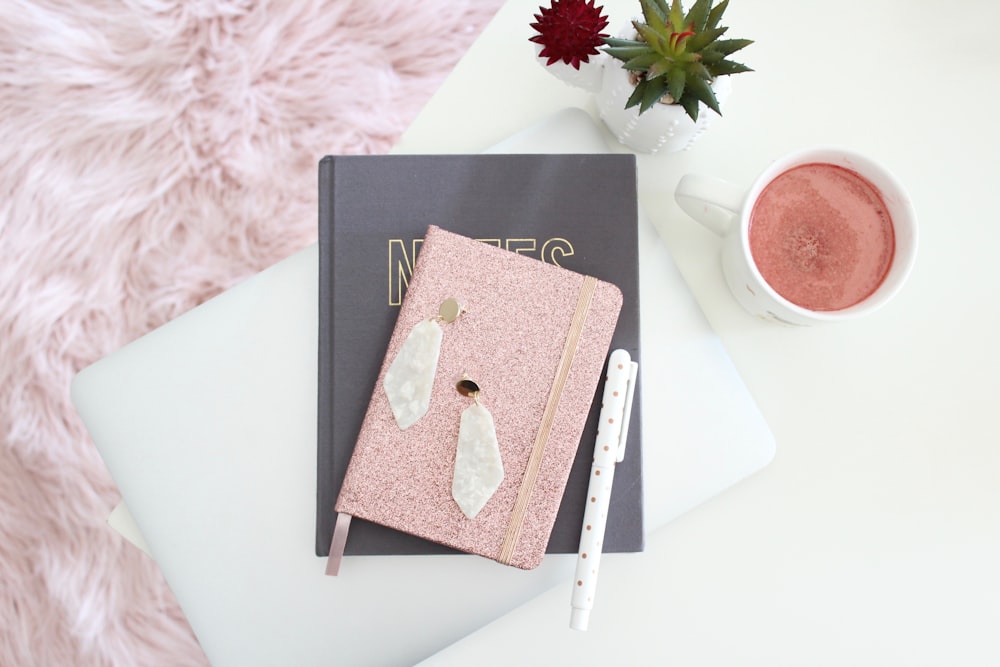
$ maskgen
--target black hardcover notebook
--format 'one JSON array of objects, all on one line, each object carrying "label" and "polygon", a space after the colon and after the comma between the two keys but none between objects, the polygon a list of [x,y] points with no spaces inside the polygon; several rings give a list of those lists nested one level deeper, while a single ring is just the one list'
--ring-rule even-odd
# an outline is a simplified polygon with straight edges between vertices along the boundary
[{"label": "black hardcover notebook", "polygon": [[[620,154],[432,155],[326,156],[319,163],[319,310],[316,555],[328,556],[336,515],[334,507],[425,230],[431,224],[614,283],[622,290],[624,302],[611,348],[625,348],[640,365],[636,171],[635,156]],[[604,546],[604,552],[639,552],[643,546],[640,369],[624,461],[617,466]],[[603,383],[598,388],[547,549],[549,553],[575,553],[578,548]],[[457,553],[453,549],[358,519],[352,523],[346,554],[424,554]]]}]

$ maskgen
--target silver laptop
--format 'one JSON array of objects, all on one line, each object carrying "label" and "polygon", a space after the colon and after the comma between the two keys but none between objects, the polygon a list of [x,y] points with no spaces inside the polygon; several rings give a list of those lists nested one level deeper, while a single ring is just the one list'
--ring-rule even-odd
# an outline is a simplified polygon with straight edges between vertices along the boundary
[{"label": "silver laptop", "polygon": [[[340,578],[324,577],[324,561],[313,555],[316,439],[317,250],[311,246],[88,367],[73,381],[72,398],[128,507],[121,530],[146,546],[159,565],[213,665],[410,664],[435,652],[551,587],[566,584],[575,567],[572,555],[549,555],[537,570],[525,572],[472,556],[377,556],[348,558]],[[766,465],[774,455],[773,436],[648,220],[640,220],[643,349],[644,423],[647,531],[659,526]],[[586,113],[569,108],[501,144],[497,152],[599,152],[608,150],[603,135]],[[566,618],[558,617],[552,627],[564,628]]]}]

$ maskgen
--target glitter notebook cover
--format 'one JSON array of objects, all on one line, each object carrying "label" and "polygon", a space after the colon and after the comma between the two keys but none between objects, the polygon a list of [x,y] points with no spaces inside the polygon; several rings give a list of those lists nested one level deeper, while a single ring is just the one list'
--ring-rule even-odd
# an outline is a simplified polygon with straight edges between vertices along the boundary
[{"label": "glitter notebook cover", "polygon": [[[448,230],[613,283],[619,287],[625,297],[612,343],[641,363],[636,178],[636,160],[633,154],[564,154],[326,156],[319,162],[319,277],[318,386],[315,554],[322,557],[329,553],[336,515],[334,508],[370,398],[370,391],[358,391],[359,381],[371,383],[378,374],[427,225],[442,225]],[[617,465],[604,543],[606,553],[638,552],[643,549],[642,378],[639,374],[628,438],[630,455]],[[577,454],[548,545],[547,553],[577,553],[593,454],[583,445]],[[345,551],[346,555],[450,554],[454,549],[356,518]],[[600,406],[594,402],[584,433],[583,444],[594,443]]]},{"label": "glitter notebook cover", "polygon": [[[587,306],[579,306],[587,276],[431,226],[427,233],[381,367],[336,506],[336,510],[457,549],[528,569],[538,566],[543,556],[601,376],[622,303],[621,291],[609,282],[598,281]],[[439,304],[450,297],[458,297],[468,310],[458,320],[444,326],[444,335],[428,413],[406,430],[398,428],[382,386],[385,373],[412,327],[437,312]],[[505,475],[498,490],[474,519],[467,518],[450,496],[460,416],[471,400],[455,391],[455,383],[466,372],[481,386],[481,401],[493,414]],[[515,518],[514,507],[526,478],[526,468],[544,419],[552,419],[537,476],[530,485],[527,508],[522,519]],[[518,536],[509,557],[500,558],[502,545],[515,525]],[[577,311],[583,316],[577,345],[567,344]],[[566,379],[561,392],[551,392],[561,371]],[[569,358],[562,362],[565,347],[571,347]]]}]

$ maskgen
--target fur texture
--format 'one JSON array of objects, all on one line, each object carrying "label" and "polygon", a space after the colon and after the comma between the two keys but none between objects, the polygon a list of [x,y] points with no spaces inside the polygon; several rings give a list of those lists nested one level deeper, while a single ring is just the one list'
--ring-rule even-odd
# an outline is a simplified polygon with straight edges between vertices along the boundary
[{"label": "fur texture", "polygon": [[501,0],[355,0],[254,2],[250,0],[6,0],[0,4],[0,665],[200,665],[206,660],[155,564],[106,528],[105,517],[120,497],[69,400],[69,380],[84,366],[315,240],[317,162],[324,153],[385,153],[499,6]]}]

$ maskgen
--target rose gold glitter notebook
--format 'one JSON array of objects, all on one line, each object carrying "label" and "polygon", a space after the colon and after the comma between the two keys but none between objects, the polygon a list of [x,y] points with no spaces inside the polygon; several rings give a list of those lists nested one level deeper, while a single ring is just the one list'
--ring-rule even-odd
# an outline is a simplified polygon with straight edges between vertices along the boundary
[{"label": "rose gold glitter notebook", "polygon": [[[336,506],[338,517],[327,573],[337,572],[350,518],[357,517],[520,568],[532,569],[541,562],[606,358],[623,300],[619,289],[612,284],[431,226],[427,232],[374,388],[361,378],[372,395]],[[382,384],[387,371],[414,325],[436,315],[440,304],[451,297],[459,300],[466,310],[456,321],[442,325],[443,336],[427,413],[404,431],[397,424]],[[467,518],[451,495],[461,413],[472,401],[454,388],[465,373],[480,387],[480,401],[492,413],[504,471],[499,487],[473,519]]]}]

